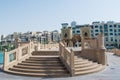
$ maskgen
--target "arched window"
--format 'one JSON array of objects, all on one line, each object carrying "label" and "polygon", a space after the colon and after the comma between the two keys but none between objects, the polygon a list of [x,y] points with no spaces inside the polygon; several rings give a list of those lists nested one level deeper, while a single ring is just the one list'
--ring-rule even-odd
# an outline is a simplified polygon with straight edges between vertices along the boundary
[{"label": "arched window", "polygon": [[64,37],[67,38],[67,33],[65,33]]},{"label": "arched window", "polygon": [[86,38],[88,35],[86,31],[84,35]]}]

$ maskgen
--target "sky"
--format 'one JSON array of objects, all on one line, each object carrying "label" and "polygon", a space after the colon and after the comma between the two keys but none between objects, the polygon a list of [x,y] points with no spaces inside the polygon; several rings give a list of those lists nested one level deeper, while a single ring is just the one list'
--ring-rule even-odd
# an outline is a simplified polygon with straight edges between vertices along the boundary
[{"label": "sky", "polygon": [[61,23],[66,23],[66,22],[70,24],[72,21],[76,21],[78,25],[79,24],[92,24],[93,21],[111,21],[120,22],[120,0],[0,0],[0,34],[10,34],[14,32],[19,32],[36,31],[40,31],[49,30],[47,31],[60,30],[62,28]]}]

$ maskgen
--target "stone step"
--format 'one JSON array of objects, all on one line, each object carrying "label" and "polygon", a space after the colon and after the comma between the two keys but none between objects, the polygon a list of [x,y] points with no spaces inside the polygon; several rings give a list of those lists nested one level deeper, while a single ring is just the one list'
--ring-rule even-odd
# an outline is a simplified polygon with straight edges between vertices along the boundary
[{"label": "stone step", "polygon": [[28,73],[15,71],[9,71],[11,70],[5,72],[11,73],[17,75],[15,74],[19,75],[28,76],[41,77],[69,77],[71,75],[67,73],[50,73],[52,74],[48,73],[38,73],[40,74],[36,73],[29,73],[31,72]]},{"label": "stone step", "polygon": [[91,61],[85,60],[78,62],[74,62],[75,65],[81,65],[89,63]]},{"label": "stone step", "polygon": [[81,75],[93,73],[103,70],[105,67],[106,66],[100,65],[99,67],[89,70],[83,71],[79,71],[75,72],[76,77],[77,75]]},{"label": "stone step", "polygon": [[60,61],[21,61],[24,63],[32,63],[45,64],[49,64],[47,63],[52,64],[62,64],[62,62]]},{"label": "stone step", "polygon": [[74,56],[74,58],[83,58],[80,56]]},{"label": "stone step", "polygon": [[36,58],[38,59],[34,58],[29,58],[31,59],[26,59],[26,61],[60,61],[60,59],[46,59]]},{"label": "stone step", "polygon": [[30,69],[24,68],[26,69],[22,68],[18,68],[12,67],[14,68],[9,68],[9,70],[13,71],[24,72],[28,73],[26,72],[30,73],[28,72],[35,73],[51,73],[49,74],[54,73],[54,74],[57,73],[68,73],[66,70],[62,69],[50,70],[46,70],[40,69],[42,70],[36,69]]},{"label": "stone step", "polygon": [[33,57],[29,57],[29,59],[52,59],[50,60],[54,59],[52,60],[56,59],[59,59],[59,57],[54,56],[56,57],[48,56],[31,56]]},{"label": "stone step", "polygon": [[67,69],[63,66],[45,66],[47,67],[43,66],[32,66],[20,65],[14,65],[13,67],[17,68],[21,68],[34,69],[55,69],[53,70],[60,69]]},{"label": "stone step", "polygon": [[86,59],[77,59],[73,61],[75,62],[79,62],[86,61],[90,61]]},{"label": "stone step", "polygon": [[97,63],[89,62],[90,63],[82,64],[83,65],[79,64],[75,65],[75,68],[80,68],[90,66],[94,64],[98,64]]},{"label": "stone step", "polygon": [[33,66],[64,66],[64,65],[59,63],[57,64],[43,64],[31,63],[18,63],[18,65],[22,65]]},{"label": "stone step", "polygon": [[76,72],[83,71],[91,70],[96,68],[102,65],[98,64],[93,64],[93,65],[80,68],[78,67],[79,68],[75,68],[75,70]]},{"label": "stone step", "polygon": [[59,51],[36,51],[31,54],[33,55],[59,55]]}]

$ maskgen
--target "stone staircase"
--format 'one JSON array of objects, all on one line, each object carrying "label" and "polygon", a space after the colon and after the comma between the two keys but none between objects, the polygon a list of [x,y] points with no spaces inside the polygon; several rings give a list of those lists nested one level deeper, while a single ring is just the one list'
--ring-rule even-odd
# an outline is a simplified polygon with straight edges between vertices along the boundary
[{"label": "stone staircase", "polygon": [[95,62],[91,61],[87,59],[83,59],[83,58],[79,56],[75,56],[74,59],[75,75],[82,75],[92,73],[94,73],[102,70],[106,67],[101,64],[99,64]]},{"label": "stone staircase", "polygon": [[34,56],[30,57],[31,58],[24,60],[26,61],[21,61],[23,62],[16,64],[18,65],[14,65],[11,69],[10,67],[9,70],[11,73],[25,75],[33,76],[48,77],[62,77],[69,76],[69,74],[65,67],[60,60],[59,57],[47,56]]},{"label": "stone staircase", "polygon": [[[50,55],[51,51],[47,56],[47,53],[43,51],[40,53],[41,52],[37,52],[39,53],[33,52],[31,57],[30,57],[24,61],[20,62],[22,63],[17,63],[19,64],[12,66],[14,67],[9,68],[9,71],[6,72],[16,74],[22,75],[33,76],[37,77],[35,76],[42,77],[66,77],[70,76],[70,74],[67,70],[65,66],[65,64],[64,66],[60,59],[58,55],[57,57],[55,53],[55,55]],[[96,63],[91,61],[87,59],[84,59],[79,56],[74,56],[74,60],[75,74],[74,74],[75,76],[80,75],[82,75],[96,72],[100,71],[104,69],[104,66],[101,64]],[[45,55],[40,55],[43,54],[46,53]]]}]

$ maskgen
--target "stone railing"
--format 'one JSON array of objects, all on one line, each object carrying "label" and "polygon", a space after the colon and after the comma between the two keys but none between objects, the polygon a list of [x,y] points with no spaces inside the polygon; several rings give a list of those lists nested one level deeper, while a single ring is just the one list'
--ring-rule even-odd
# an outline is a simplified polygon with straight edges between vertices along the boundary
[{"label": "stone railing", "polygon": [[66,66],[67,70],[70,72],[71,76],[74,76],[74,54],[73,50],[69,50],[68,47],[67,49],[63,43],[59,43],[59,48],[60,58],[65,66]]},{"label": "stone railing", "polygon": [[58,43],[46,44],[41,44],[37,42],[36,41],[35,45],[37,49],[36,50],[46,49],[50,49],[48,50],[52,49],[59,48],[59,44]]},{"label": "stone railing", "polygon": [[99,63],[100,64],[106,65],[107,63],[107,59],[105,51],[104,42],[104,36],[102,34],[98,35],[99,36],[95,39],[93,39],[89,38],[91,39],[86,39],[82,38],[82,50],[80,56],[84,57],[82,58],[87,58],[88,59]]},{"label": "stone railing", "polygon": [[110,49],[112,50],[110,51],[116,55],[120,56],[120,49],[114,48],[116,49]]},{"label": "stone railing", "polygon": [[31,54],[34,50],[34,43],[32,42],[28,42],[30,43],[23,45],[25,46],[20,46],[20,43],[18,47],[19,48],[17,48],[14,50],[7,52],[7,50],[4,54],[4,66],[3,67],[4,71],[6,71],[11,67],[16,64],[22,61],[31,56]]}]

